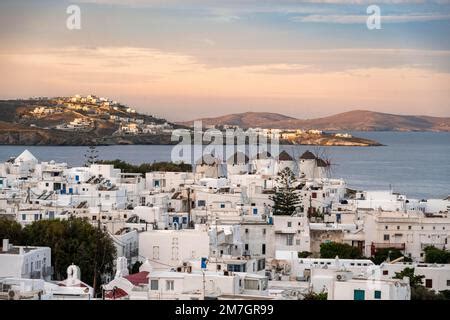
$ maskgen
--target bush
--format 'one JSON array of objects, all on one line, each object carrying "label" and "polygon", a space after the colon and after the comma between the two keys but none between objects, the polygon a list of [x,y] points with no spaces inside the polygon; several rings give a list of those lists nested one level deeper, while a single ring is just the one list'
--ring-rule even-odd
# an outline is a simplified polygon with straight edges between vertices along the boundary
[{"label": "bush", "polygon": [[334,242],[328,242],[320,244],[320,258],[334,258],[337,256],[343,259],[362,259],[363,257],[361,254],[360,250],[356,247],[351,246],[347,244]]},{"label": "bush", "polygon": [[424,249],[425,255],[425,262],[429,263],[433,263],[446,264],[450,263],[450,252],[449,252],[445,250],[441,250],[432,246],[429,246]]},{"label": "bush", "polygon": [[298,258],[307,258],[312,255],[312,253],[307,251],[301,251],[303,252],[298,252]]},{"label": "bush", "polygon": [[9,239],[10,244],[21,244],[23,239],[22,238],[22,228],[20,224],[14,220],[11,220],[4,217],[0,217],[0,241],[2,241],[2,239]]}]

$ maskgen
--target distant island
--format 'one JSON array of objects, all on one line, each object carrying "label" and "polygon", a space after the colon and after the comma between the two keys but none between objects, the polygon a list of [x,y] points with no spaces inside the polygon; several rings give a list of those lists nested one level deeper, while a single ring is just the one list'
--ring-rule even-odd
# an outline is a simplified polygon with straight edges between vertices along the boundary
[{"label": "distant island", "polygon": [[[93,95],[84,96],[76,95],[71,97],[37,98],[9,100],[0,100],[0,145],[123,145],[127,144],[158,145],[178,144],[178,141],[171,141],[172,132],[177,129],[191,130],[194,120],[176,123],[151,115],[139,113],[133,108],[119,102]],[[257,112],[249,112],[201,119],[204,129],[214,128],[222,131],[240,128],[244,130],[251,130],[272,139],[276,136],[282,144],[316,145],[321,146],[381,146],[379,142],[354,136],[347,132],[356,131],[419,131],[450,132],[450,118],[396,115],[369,111],[356,110],[322,118],[303,120],[275,113]]]}]

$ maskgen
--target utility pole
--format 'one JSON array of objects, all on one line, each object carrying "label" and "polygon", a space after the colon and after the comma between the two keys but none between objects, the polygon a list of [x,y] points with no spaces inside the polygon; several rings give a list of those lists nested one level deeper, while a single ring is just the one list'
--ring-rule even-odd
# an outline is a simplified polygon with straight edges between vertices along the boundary
[{"label": "utility pole", "polygon": [[191,226],[191,200],[190,196],[191,190],[188,186],[187,191],[187,200],[188,204],[187,202],[188,214],[188,228],[192,227]]}]

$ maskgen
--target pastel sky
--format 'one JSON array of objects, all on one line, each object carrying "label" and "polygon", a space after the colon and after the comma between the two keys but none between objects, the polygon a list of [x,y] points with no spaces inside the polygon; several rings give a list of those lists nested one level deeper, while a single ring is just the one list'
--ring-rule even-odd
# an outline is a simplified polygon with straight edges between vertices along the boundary
[{"label": "pastel sky", "polygon": [[[143,111],[175,121],[247,111],[263,111],[280,113],[301,118],[312,118],[357,109],[404,114],[450,116],[450,0],[347,0],[164,0],[87,0],[81,1],[45,0],[33,1],[1,0],[0,8],[0,98],[94,94],[117,100]],[[75,3],[81,8],[81,30],[69,30],[66,26],[66,7]],[[381,30],[368,30],[366,8],[375,3],[381,8]]]}]

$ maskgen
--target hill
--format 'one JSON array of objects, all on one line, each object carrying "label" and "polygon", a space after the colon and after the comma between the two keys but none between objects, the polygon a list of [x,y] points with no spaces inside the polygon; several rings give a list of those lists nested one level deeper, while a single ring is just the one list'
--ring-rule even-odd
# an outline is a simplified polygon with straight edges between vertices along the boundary
[{"label": "hill", "polygon": [[[213,125],[217,126],[230,125],[236,125],[242,128],[256,127],[286,129],[314,129],[330,131],[337,131],[341,130],[350,131],[423,131],[450,132],[450,118],[408,115],[400,115],[361,110],[356,110],[326,117],[311,119],[297,119],[279,114],[251,112],[227,115],[214,118],[207,118],[201,119],[204,125]],[[188,121],[180,124],[191,126],[194,121]]]}]

